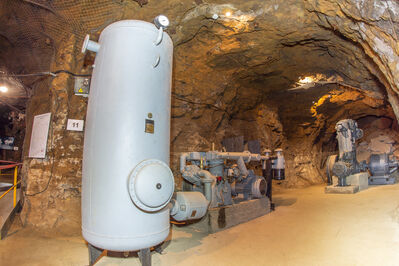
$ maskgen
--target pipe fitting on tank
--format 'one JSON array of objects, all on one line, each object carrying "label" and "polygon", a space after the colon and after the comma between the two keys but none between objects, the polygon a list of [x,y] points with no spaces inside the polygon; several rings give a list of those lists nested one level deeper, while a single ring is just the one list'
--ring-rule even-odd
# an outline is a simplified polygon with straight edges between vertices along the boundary
[{"label": "pipe fitting on tank", "polygon": [[99,44],[96,42],[90,40],[90,36],[88,35],[86,35],[86,36],[83,43],[81,52],[84,53],[88,50],[94,52],[98,52],[100,48],[100,44]]},{"label": "pipe fitting on tank", "polygon": [[174,192],[174,177],[172,172],[167,164],[157,159],[148,159],[139,163],[133,170],[128,179],[128,191],[133,202],[138,208],[148,212],[155,212],[160,210],[168,204]]},{"label": "pipe fitting on tank", "polygon": [[157,47],[162,41],[163,37],[163,33],[164,29],[166,29],[169,25],[169,19],[164,15],[158,15],[154,20],[154,22],[155,26],[159,29],[157,38],[155,42],[154,43]]}]

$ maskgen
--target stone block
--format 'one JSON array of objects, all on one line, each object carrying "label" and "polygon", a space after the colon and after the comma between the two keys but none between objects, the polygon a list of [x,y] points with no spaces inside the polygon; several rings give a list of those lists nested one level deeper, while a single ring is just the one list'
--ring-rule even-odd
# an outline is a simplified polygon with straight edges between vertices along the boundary
[{"label": "stone block", "polygon": [[265,198],[249,200],[250,201],[243,201],[239,203],[228,206],[213,208],[209,209],[206,215],[200,220],[189,225],[184,226],[185,230],[192,230],[196,232],[209,234],[210,233],[214,233],[234,226],[251,220],[264,215],[270,212],[270,203],[269,199],[265,197]]},{"label": "stone block", "polygon": [[[346,181],[349,186],[356,186],[360,189],[357,190],[360,191],[364,190],[368,188],[368,183],[369,173],[367,172],[363,172],[352,175],[351,175],[346,178]],[[332,177],[333,186],[337,186],[338,182],[338,178],[335,176]]]},{"label": "stone block", "polygon": [[369,174],[368,172],[362,172],[352,175],[348,176],[347,179],[348,184],[352,185],[353,186],[358,186],[360,191],[364,190],[368,188],[368,184]]},{"label": "stone block", "polygon": [[341,186],[331,185],[325,187],[325,193],[343,194],[353,194],[358,192],[359,190],[359,186]]}]

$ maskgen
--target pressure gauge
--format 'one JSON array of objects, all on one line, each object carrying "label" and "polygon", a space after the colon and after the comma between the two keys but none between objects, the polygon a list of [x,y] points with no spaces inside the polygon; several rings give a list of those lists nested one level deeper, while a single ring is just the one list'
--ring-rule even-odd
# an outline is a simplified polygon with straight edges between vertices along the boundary
[{"label": "pressure gauge", "polygon": [[154,20],[154,24],[155,24],[157,28],[162,28],[164,29],[168,27],[169,25],[169,19],[164,15],[161,15],[157,16]]}]

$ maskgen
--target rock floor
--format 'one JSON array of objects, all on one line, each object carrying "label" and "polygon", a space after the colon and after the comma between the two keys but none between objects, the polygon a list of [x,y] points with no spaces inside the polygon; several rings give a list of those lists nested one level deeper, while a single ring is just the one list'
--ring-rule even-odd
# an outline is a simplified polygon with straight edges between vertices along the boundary
[{"label": "rock floor", "polygon": [[[318,186],[301,189],[282,191],[275,195],[276,211],[270,214],[221,232],[206,236],[188,232],[181,228],[174,227],[171,233],[171,241],[167,241],[164,255],[154,253],[152,257],[153,265],[399,265],[399,184],[396,185],[373,187],[354,195],[342,195],[324,194],[324,187]],[[88,265],[87,247],[83,239],[78,235],[67,237],[54,236],[50,234],[46,236],[33,232],[27,228],[18,228],[18,220],[11,229],[10,236],[0,242],[0,265]],[[122,258],[102,257],[96,265],[140,265],[137,257]]]}]

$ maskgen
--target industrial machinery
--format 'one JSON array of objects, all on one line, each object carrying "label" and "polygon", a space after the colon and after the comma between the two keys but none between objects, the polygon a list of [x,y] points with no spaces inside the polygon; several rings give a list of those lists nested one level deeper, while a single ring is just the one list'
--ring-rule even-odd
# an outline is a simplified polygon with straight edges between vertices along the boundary
[{"label": "industrial machinery", "polygon": [[[271,178],[272,174],[266,174],[271,171],[271,165],[276,165],[276,169],[280,171],[278,175],[278,180],[281,180],[284,175],[284,158],[282,154],[282,150],[276,150],[277,156],[271,161],[270,151],[266,150],[264,155],[250,153],[249,151],[239,152],[222,152],[218,151],[198,152],[182,153],[180,159],[180,171],[184,179],[190,186],[185,189],[203,193],[210,203],[209,208],[231,205],[234,203],[233,198],[240,195],[242,200],[246,200],[265,197],[266,195],[271,197]],[[247,167],[251,162],[256,162],[262,166],[264,176],[257,176],[253,170]]]},{"label": "industrial machinery", "polygon": [[164,16],[158,16],[155,20],[156,25],[142,21],[134,20],[119,21],[110,25],[103,30],[97,43],[86,38],[81,52],[89,50],[97,53],[91,83],[87,113],[83,160],[82,193],[82,234],[89,244],[90,265],[92,265],[104,249],[118,252],[139,251],[139,256],[143,265],[151,265],[150,249],[164,241],[169,234],[170,226],[170,210],[176,219],[197,219],[204,215],[209,203],[201,193],[189,192],[174,193],[174,177],[169,167],[170,137],[170,108],[173,44],[169,36],[163,31],[170,21]]},{"label": "industrial machinery", "polygon": [[371,154],[368,165],[366,161],[358,162],[356,158],[356,140],[360,139],[363,135],[363,131],[358,128],[357,122],[351,119],[346,119],[338,122],[335,128],[337,133],[337,137],[339,150],[339,155],[332,155],[327,158],[326,166],[326,170],[329,184],[333,184],[332,179],[335,175],[338,179],[338,186],[347,186],[346,180],[348,176],[369,170],[371,174],[368,183],[378,185],[385,184],[391,184],[395,182],[395,178],[391,175],[398,169],[398,161],[389,154]]},{"label": "industrial machinery", "polygon": [[392,174],[398,170],[399,162],[390,154],[384,153],[382,154],[372,154],[370,157],[368,166],[371,176],[369,180],[369,184],[373,185],[394,184],[397,178]]},{"label": "industrial machinery", "polygon": [[338,186],[347,186],[346,179],[349,175],[361,172],[361,171],[365,171],[365,165],[358,162],[356,158],[356,140],[360,139],[363,135],[363,131],[357,127],[357,122],[351,119],[345,119],[347,120],[342,120],[337,123],[335,129],[336,129],[339,151],[339,156],[334,155],[330,156],[327,160],[327,174],[330,185],[332,182],[332,176],[334,175],[338,177]]}]

